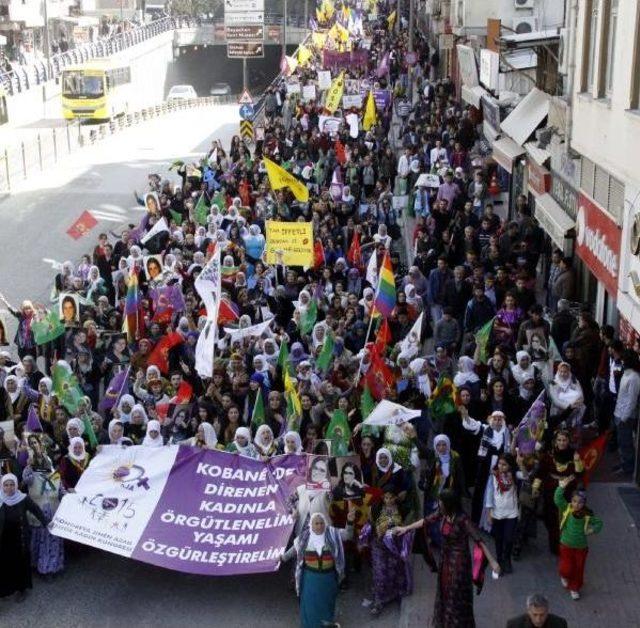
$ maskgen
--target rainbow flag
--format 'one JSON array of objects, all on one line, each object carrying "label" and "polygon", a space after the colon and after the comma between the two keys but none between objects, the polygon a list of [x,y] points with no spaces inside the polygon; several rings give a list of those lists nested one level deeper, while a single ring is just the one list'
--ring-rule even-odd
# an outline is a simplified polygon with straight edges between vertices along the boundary
[{"label": "rainbow flag", "polygon": [[374,306],[376,311],[386,318],[390,317],[396,303],[396,295],[395,280],[390,260],[388,253],[386,252],[381,266],[377,290]]},{"label": "rainbow flag", "polygon": [[130,274],[127,286],[127,292],[125,300],[124,313],[125,315],[123,329],[127,334],[128,341],[131,342],[135,339],[139,323],[139,316],[140,298],[138,276],[138,272],[135,268]]}]

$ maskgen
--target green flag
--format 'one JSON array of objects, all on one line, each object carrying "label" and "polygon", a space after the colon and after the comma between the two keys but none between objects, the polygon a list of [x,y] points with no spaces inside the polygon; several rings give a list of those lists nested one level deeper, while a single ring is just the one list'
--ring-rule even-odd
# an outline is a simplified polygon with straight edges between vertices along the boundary
[{"label": "green flag", "polygon": [[[361,416],[363,421],[370,415],[376,405],[368,385],[365,381],[364,388],[360,400],[360,408]],[[379,430],[378,426],[374,426],[363,424],[361,435],[364,436],[372,436],[377,437],[379,434]]]},{"label": "green flag", "polygon": [[336,409],[333,414],[324,436],[332,441],[331,456],[346,456],[349,452],[349,443],[351,436],[351,431],[348,422],[348,418],[344,411]]},{"label": "green flag", "polygon": [[212,204],[217,206],[221,212],[226,209],[226,206],[224,194],[220,191],[218,191],[214,196],[212,202]]},{"label": "green flag", "polygon": [[300,331],[304,334],[308,334],[312,331],[317,319],[317,304],[315,300],[311,300],[310,304],[307,309],[307,310],[302,313],[300,317]]},{"label": "green flag", "polygon": [[178,212],[171,209],[169,209],[169,214],[170,212],[171,217],[177,226],[181,225],[183,221],[183,219],[182,215]]},{"label": "green flag", "polygon": [[293,373],[292,365],[289,358],[289,353],[288,346],[287,342],[283,340],[280,346],[277,362],[277,365],[281,368],[283,376],[286,370],[292,377]]},{"label": "green flag", "polygon": [[317,368],[323,371],[326,371],[330,365],[331,361],[333,357],[334,343],[333,335],[327,332],[325,335],[325,340],[321,351],[316,360],[316,364]]},{"label": "green flag", "polygon": [[194,209],[194,217],[197,223],[206,227],[207,223],[207,218],[209,214],[209,208],[207,205],[204,192],[203,192],[200,197]]},{"label": "green flag", "polygon": [[476,332],[475,337],[476,347],[474,359],[479,363],[486,364],[488,357],[487,352],[487,348],[493,327],[493,326],[495,316]]},{"label": "green flag", "polygon": [[97,447],[99,443],[95,433],[89,416],[84,414],[80,417],[85,427],[84,434],[88,435],[87,436],[90,444],[93,448]]},{"label": "green flag", "polygon": [[429,401],[429,405],[432,419],[439,419],[456,411],[456,399],[457,390],[450,377],[445,375],[441,375],[438,380],[436,387]]},{"label": "green flag", "polygon": [[52,369],[52,373],[53,389],[60,402],[72,415],[76,415],[79,404],[83,396],[76,377],[64,366],[59,364],[55,364]]},{"label": "green flag", "polygon": [[184,161],[180,160],[176,160],[169,166],[169,170],[177,169],[175,170],[177,170],[183,166],[184,166]]},{"label": "green flag", "polygon": [[53,340],[64,334],[65,328],[58,318],[57,313],[52,311],[46,313],[46,315],[42,320],[32,323],[31,328],[33,332],[35,342],[39,345],[44,344]]},{"label": "green flag", "polygon": [[252,412],[251,425],[252,428],[256,428],[265,423],[265,412],[262,391],[258,389]]}]

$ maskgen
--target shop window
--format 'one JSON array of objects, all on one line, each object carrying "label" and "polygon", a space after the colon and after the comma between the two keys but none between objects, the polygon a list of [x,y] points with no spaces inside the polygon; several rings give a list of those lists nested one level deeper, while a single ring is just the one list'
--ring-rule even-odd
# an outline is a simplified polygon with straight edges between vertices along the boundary
[{"label": "shop window", "polygon": [[604,71],[604,80],[601,84],[599,96],[610,98],[613,90],[614,68],[615,62],[616,35],[618,20],[618,0],[605,0],[607,25],[606,36],[606,45],[603,49],[604,58],[601,65]]}]

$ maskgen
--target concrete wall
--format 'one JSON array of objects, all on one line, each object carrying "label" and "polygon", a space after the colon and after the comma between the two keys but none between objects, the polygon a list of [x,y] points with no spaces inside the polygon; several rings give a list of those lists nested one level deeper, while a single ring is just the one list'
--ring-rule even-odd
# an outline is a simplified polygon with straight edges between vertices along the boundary
[{"label": "concrete wall", "polygon": [[[174,31],[168,31],[121,52],[114,56],[114,60],[130,64],[132,69],[132,95],[130,105],[130,110],[162,102],[168,89],[166,84],[169,67],[174,63],[173,43]],[[9,118],[9,126],[13,128],[33,123],[44,118],[61,118],[60,81],[50,81],[44,84],[7,98]]]},{"label": "concrete wall", "polygon": [[[533,9],[516,9],[514,0],[463,0],[463,24],[454,23],[454,27],[463,26],[466,30],[486,32],[486,22],[488,18],[501,19],[504,26],[512,28],[513,18],[518,17],[532,16],[537,18],[538,29],[557,27],[562,26],[564,17],[564,3],[560,0],[535,0]],[[452,9],[455,18],[459,16],[460,0],[452,0]]]}]

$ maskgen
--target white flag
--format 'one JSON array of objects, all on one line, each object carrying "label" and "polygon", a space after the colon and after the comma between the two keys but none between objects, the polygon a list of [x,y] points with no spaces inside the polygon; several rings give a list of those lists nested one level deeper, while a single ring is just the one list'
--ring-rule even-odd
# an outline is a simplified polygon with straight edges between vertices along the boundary
[{"label": "white flag", "polygon": [[407,354],[407,357],[412,357],[418,354],[421,346],[420,340],[422,328],[424,312],[421,312],[420,316],[418,317],[407,336],[400,342],[401,352]]},{"label": "white flag", "polygon": [[387,400],[382,400],[372,411],[364,422],[365,424],[370,425],[384,426],[389,425],[398,425],[406,422],[410,420],[421,416],[421,410],[410,409]]},{"label": "white flag", "polygon": [[366,274],[366,279],[375,290],[377,287],[378,279],[377,256],[375,246],[372,254],[367,265]]},{"label": "white flag", "polygon": [[198,338],[195,351],[195,368],[199,376],[204,378],[213,376],[213,368],[215,345],[217,333],[217,320],[208,318],[206,323]]},{"label": "white flag", "polygon": [[195,288],[203,301],[207,312],[207,318],[216,322],[217,320],[221,294],[220,246],[216,246],[213,255],[198,277],[195,282]]},{"label": "white flag", "polygon": [[169,230],[165,217],[161,217],[153,226],[150,231],[143,236],[140,240],[141,244],[145,244],[152,238],[158,234]]},{"label": "white flag", "polygon": [[353,113],[346,115],[346,121],[349,125],[350,129],[350,138],[357,138],[359,134],[359,118],[358,114]]},{"label": "white flag", "polygon": [[229,343],[232,343],[237,340],[247,337],[259,336],[268,331],[270,332],[269,327],[271,323],[274,319],[272,318],[267,321],[254,325],[248,327],[235,329],[233,328],[224,328],[224,331],[230,335]]}]

